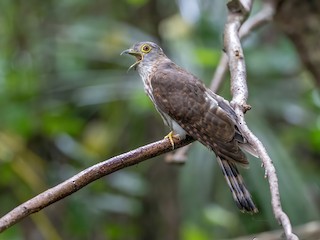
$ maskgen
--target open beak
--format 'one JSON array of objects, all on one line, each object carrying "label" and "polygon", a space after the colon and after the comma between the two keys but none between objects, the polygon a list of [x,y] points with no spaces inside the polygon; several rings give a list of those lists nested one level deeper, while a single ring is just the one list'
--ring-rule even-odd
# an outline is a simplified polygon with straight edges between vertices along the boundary
[{"label": "open beak", "polygon": [[129,67],[128,71],[132,68],[136,69],[137,65],[143,60],[143,55],[139,52],[134,51],[134,49],[126,49],[128,50],[124,50],[123,53],[122,51],[120,55],[127,54],[131,55],[135,57],[136,57],[137,61]]}]

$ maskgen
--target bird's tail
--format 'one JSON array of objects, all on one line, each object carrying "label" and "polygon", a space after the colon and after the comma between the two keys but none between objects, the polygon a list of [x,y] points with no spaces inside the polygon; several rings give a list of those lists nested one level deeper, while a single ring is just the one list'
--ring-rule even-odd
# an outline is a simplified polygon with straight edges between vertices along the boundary
[{"label": "bird's tail", "polygon": [[243,211],[252,213],[256,213],[259,211],[258,210],[253,202],[251,198],[251,196],[245,185],[244,181],[237,168],[236,164],[221,157],[217,156],[217,159],[220,166],[222,170],[229,187],[232,193],[234,199],[237,205],[241,211]]}]

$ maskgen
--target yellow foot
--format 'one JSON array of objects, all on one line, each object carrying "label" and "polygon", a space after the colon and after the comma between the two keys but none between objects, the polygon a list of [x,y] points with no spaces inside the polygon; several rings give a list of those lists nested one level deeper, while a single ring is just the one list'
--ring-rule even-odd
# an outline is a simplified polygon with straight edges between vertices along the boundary
[{"label": "yellow foot", "polygon": [[179,140],[180,138],[178,134],[174,135],[173,131],[172,130],[169,134],[164,137],[164,139],[168,138],[172,146],[173,151],[175,147],[174,144],[174,139],[173,141],[174,138]]}]

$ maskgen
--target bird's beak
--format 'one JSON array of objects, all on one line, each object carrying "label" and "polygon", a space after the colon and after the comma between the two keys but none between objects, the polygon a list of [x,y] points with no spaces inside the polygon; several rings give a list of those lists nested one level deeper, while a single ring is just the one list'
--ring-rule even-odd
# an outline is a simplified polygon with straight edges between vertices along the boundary
[{"label": "bird's beak", "polygon": [[137,65],[143,60],[143,54],[139,52],[134,51],[134,49],[126,49],[128,50],[124,50],[123,53],[122,51],[120,55],[127,54],[131,55],[136,57],[137,61],[129,67],[128,71],[132,68],[136,69]]}]

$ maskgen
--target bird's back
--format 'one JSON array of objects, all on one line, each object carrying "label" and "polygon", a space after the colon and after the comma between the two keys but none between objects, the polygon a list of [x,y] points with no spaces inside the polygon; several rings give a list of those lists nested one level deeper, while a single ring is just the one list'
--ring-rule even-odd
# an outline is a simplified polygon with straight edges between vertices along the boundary
[{"label": "bird's back", "polygon": [[157,68],[150,77],[154,100],[160,110],[166,113],[180,125],[188,134],[196,139],[220,156],[224,156],[228,160],[246,164],[247,161],[245,156],[238,146],[238,141],[241,135],[238,131],[235,121],[230,114],[234,111],[222,98],[218,99],[215,94],[210,91],[199,79],[170,61],[159,64]]}]

